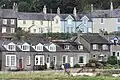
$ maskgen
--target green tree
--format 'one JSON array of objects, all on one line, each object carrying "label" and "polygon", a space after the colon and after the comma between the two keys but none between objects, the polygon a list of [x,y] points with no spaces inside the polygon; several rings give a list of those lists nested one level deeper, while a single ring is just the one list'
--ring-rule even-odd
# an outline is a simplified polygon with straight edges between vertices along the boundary
[{"label": "green tree", "polygon": [[108,60],[107,63],[113,65],[117,64],[117,57],[115,56],[111,56],[107,58],[109,59]]},{"label": "green tree", "polygon": [[18,4],[18,8],[20,12],[28,12],[30,10],[28,10],[30,6],[27,2],[19,2]]}]

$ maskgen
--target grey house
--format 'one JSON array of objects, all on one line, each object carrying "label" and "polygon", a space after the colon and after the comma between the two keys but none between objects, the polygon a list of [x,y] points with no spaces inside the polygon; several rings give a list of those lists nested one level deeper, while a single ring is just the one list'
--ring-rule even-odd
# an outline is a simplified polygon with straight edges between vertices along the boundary
[{"label": "grey house", "polygon": [[44,41],[44,42],[39,40],[35,42],[31,41],[31,44],[30,41],[9,41],[3,40],[5,41],[0,41],[0,57],[1,55],[0,66],[1,70],[18,69],[16,68],[20,69],[29,70],[33,70],[34,66],[45,65],[46,62],[48,69],[50,67],[50,63],[53,62],[55,66],[58,66],[66,63],[70,63],[71,68],[72,67],[76,64],[80,64],[81,66],[85,65],[88,62],[89,58],[89,54],[85,47],[81,44],[76,42],[62,41],[52,41],[54,42]]},{"label": "grey house", "polygon": [[108,57],[109,55],[110,57],[110,47],[111,43],[105,38],[99,34],[97,33],[86,34],[80,33],[82,34],[78,34],[78,38],[74,39],[77,41],[75,42],[81,42],[84,46],[89,52],[90,54],[90,58],[94,58],[98,60],[99,61],[106,61]]}]

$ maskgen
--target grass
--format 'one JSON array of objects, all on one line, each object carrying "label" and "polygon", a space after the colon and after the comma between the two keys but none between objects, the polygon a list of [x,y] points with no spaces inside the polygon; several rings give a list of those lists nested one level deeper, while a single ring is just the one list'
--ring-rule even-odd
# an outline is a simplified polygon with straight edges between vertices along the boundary
[{"label": "grass", "polygon": [[14,72],[6,72],[8,73],[3,72],[5,73],[0,73],[0,79],[13,79],[28,80],[120,80],[120,78],[116,78],[103,76],[92,77],[82,76],[78,76],[74,77],[65,75],[64,73],[50,72],[16,72],[18,73]]}]

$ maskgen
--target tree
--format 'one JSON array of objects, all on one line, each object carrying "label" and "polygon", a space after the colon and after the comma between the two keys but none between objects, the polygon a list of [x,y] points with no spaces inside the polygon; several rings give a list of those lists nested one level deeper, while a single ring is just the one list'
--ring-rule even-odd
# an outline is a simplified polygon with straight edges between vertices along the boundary
[{"label": "tree", "polygon": [[107,60],[108,64],[114,65],[117,64],[117,57],[115,56],[112,56],[108,57],[108,62]]},{"label": "tree", "polygon": [[28,12],[30,10],[28,10],[30,6],[27,2],[19,2],[18,4],[18,8],[20,12]]}]

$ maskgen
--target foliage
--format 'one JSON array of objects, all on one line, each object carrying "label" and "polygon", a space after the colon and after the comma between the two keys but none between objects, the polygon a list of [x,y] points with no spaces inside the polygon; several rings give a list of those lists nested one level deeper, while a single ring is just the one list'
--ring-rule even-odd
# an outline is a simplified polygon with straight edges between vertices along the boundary
[{"label": "foliage", "polygon": [[75,64],[74,67],[75,68],[80,68],[80,65],[79,64]]},{"label": "foliage", "polygon": [[50,68],[53,69],[54,69],[55,65],[54,67],[54,62],[52,60],[50,63]]},{"label": "foliage", "polygon": [[[14,2],[18,3],[19,11],[35,12],[42,12],[42,9],[44,5],[46,5],[49,13],[51,8],[52,10],[52,12],[55,13],[57,9],[57,7],[60,7],[61,9],[61,13],[73,13],[73,7],[77,7],[77,9],[79,12],[86,11],[86,10],[89,11],[90,9],[90,5],[92,4],[94,5],[94,9],[109,9],[110,7],[110,2],[111,0],[0,0],[0,5],[1,7],[4,3],[6,5],[1,8],[5,8],[9,9],[7,8],[12,8],[12,6]],[[120,2],[120,0],[112,0],[113,2],[114,8],[119,8]]]},{"label": "foliage", "polygon": [[111,56],[107,58],[109,59],[108,60],[107,63],[113,65],[117,64],[117,57],[115,56]]}]

